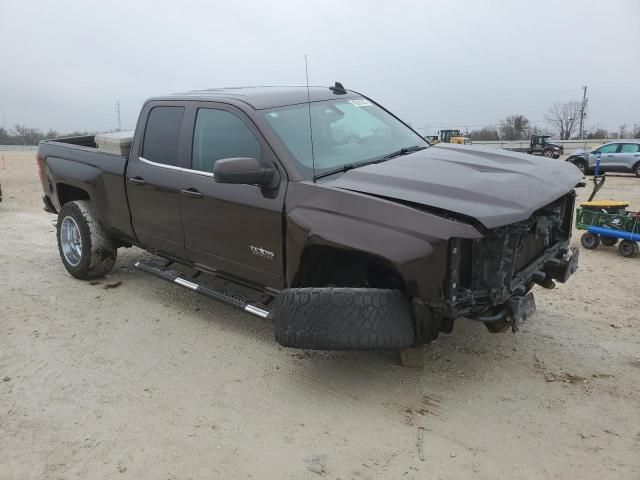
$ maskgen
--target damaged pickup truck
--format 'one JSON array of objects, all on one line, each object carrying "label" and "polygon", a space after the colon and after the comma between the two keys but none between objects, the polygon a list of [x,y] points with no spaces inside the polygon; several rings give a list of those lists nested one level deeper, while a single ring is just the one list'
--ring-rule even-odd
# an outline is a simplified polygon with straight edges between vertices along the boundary
[{"label": "damaged pickup truck", "polygon": [[[555,281],[564,283],[577,268],[578,251],[569,245],[576,187],[582,176],[569,164],[510,152],[458,145],[431,146],[413,129],[376,102],[337,83],[334,87],[263,87],[202,90],[150,99],[144,104],[131,143],[121,151],[107,152],[91,136],[42,141],[37,157],[46,211],[58,214],[57,235],[60,256],[67,271],[76,278],[87,279],[106,275],[115,264],[117,248],[135,245],[164,259],[136,262],[139,269],[260,316],[274,319],[276,340],[284,346],[315,349],[401,349],[429,342],[441,332],[451,332],[455,318],[467,317],[484,323],[491,332],[514,330],[535,311],[532,287],[552,288]],[[213,286],[201,279],[210,276],[257,293],[258,302],[236,289]],[[193,275],[171,269],[172,262]]]}]

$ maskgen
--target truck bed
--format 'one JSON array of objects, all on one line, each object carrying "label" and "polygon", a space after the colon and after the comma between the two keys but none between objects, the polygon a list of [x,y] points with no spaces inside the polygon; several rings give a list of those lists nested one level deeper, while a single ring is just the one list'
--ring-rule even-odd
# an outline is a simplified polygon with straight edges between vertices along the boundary
[{"label": "truck bed", "polygon": [[105,228],[117,238],[133,238],[130,220],[130,214],[126,194],[126,173],[127,157],[97,150],[93,135],[42,141],[39,146],[38,159],[44,176],[43,185],[46,197],[45,202],[51,204],[57,212],[70,195],[77,195],[79,191],[85,192],[95,208],[102,212],[101,216]]}]

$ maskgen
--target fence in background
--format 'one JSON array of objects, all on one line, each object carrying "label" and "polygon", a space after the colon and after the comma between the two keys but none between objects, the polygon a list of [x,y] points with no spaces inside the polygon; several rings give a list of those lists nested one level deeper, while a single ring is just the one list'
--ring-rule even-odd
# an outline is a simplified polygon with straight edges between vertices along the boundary
[{"label": "fence in background", "polygon": [[[575,150],[580,149],[590,151],[596,148],[603,143],[614,142],[624,142],[626,141],[637,142],[637,139],[602,139],[580,140],[558,140],[550,139],[551,142],[556,144],[563,145],[564,149],[564,154],[568,155],[572,154]],[[528,148],[530,144],[530,140],[523,140],[521,141],[473,141],[473,145],[481,146],[486,146],[492,148],[519,149],[524,149]]]},{"label": "fence in background", "polygon": [[0,151],[33,151],[37,150],[38,146],[33,146],[13,145],[0,145]]}]

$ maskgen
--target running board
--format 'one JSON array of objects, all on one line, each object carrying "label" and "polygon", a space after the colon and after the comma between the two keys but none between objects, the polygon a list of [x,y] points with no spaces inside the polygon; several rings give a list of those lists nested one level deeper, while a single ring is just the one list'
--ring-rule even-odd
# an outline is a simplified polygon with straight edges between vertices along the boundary
[{"label": "running board", "polygon": [[183,273],[150,263],[138,261],[134,264],[135,268],[158,277],[167,281],[177,284],[201,294],[209,298],[220,301],[229,305],[235,307],[262,318],[268,318],[269,312],[264,305],[249,302],[244,296],[229,292],[223,289],[215,287],[206,287],[194,281],[194,279],[187,279],[182,277]]}]

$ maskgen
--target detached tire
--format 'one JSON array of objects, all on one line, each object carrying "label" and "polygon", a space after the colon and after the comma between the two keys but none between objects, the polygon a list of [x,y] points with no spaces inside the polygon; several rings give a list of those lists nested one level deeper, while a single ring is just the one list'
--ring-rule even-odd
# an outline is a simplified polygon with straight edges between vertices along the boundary
[{"label": "detached tire", "polygon": [[300,288],[284,290],[275,298],[272,314],[275,324],[275,337],[277,342],[284,346],[309,349],[342,350],[397,349],[413,346],[415,342],[415,335],[409,298],[404,293],[398,290],[363,288]]},{"label": "detached tire", "polygon": [[597,235],[589,233],[584,233],[581,237],[581,245],[586,249],[596,249],[600,244],[600,237]]},{"label": "detached tire", "polygon": [[115,264],[117,252],[116,248],[96,219],[91,203],[85,200],[69,202],[63,205],[59,213],[56,232],[59,252],[62,262],[68,272],[74,277],[80,279],[91,279],[103,276],[111,270]]},{"label": "detached tire", "polygon": [[618,250],[621,256],[625,257],[630,258],[636,257],[638,254],[639,248],[637,243],[633,241],[627,240],[622,240],[618,246]]}]

